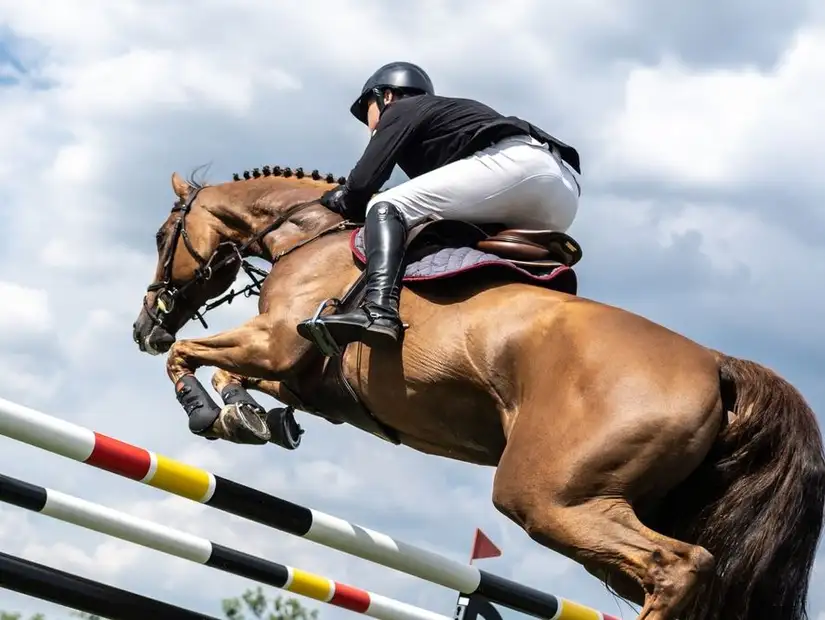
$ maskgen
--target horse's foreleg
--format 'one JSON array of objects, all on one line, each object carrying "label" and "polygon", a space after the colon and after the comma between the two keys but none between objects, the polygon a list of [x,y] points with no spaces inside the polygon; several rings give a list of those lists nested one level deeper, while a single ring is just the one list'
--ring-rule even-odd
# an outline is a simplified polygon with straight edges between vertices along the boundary
[{"label": "horse's foreleg", "polygon": [[[269,441],[287,449],[296,449],[300,442],[300,438],[303,433],[294,416],[295,406],[288,405],[281,393],[282,385],[280,381],[249,377],[218,368],[213,374],[211,381],[213,388],[220,396],[226,408],[222,410],[220,419],[225,422],[232,418],[245,415],[244,410],[253,412],[265,420],[271,436]],[[267,411],[247,390],[255,390],[284,402],[285,406],[276,407]]]},{"label": "horse's foreleg", "polygon": [[[189,427],[192,432],[210,438],[222,438],[233,442],[262,444],[270,441],[291,449],[297,447],[301,431],[293,419],[291,408],[277,408],[268,413],[242,388],[242,379],[246,376],[270,378],[282,371],[286,360],[281,347],[273,339],[271,318],[259,315],[240,327],[205,338],[178,341],[171,347],[167,360],[167,373],[175,384],[177,397],[189,416]],[[227,405],[220,409],[193,373],[202,366],[213,366],[225,371],[226,375],[218,375],[218,381],[213,383]]]},{"label": "horse's foreleg", "polygon": [[238,386],[244,390],[254,390],[262,393],[284,402],[283,396],[281,392],[282,386],[281,382],[276,380],[263,379],[256,377],[251,377],[231,372],[221,369],[217,369],[213,374],[211,381],[213,387],[215,391],[223,395],[223,391],[228,391],[233,387]]}]

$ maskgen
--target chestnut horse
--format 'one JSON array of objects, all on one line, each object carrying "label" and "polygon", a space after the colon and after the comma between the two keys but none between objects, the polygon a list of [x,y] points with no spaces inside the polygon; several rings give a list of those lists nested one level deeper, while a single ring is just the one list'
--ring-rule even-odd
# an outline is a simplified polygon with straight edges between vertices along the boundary
[{"label": "chestnut horse", "polygon": [[[363,271],[350,243],[354,226],[317,203],[332,179],[270,173],[216,185],[204,185],[172,175],[177,202],[157,234],[158,266],[133,329],[140,350],[153,354],[168,353],[166,366],[193,433],[245,443],[273,442],[294,449],[301,434],[291,417],[294,408],[355,426],[424,453],[496,468],[491,499],[497,509],[524,529],[533,540],[576,561],[624,597],[642,606],[640,618],[648,620],[795,620],[807,618],[807,591],[823,519],[825,460],[817,418],[795,388],[769,369],[710,349],[630,312],[494,272],[463,280],[406,284],[401,294],[401,315],[408,328],[399,347],[372,350],[356,342],[339,355],[326,355],[296,332],[296,325],[321,311],[324,300],[345,298]],[[255,256],[273,264],[260,290],[259,314],[239,327],[205,338],[175,341],[175,332],[234,281],[243,257]],[[193,375],[204,365],[218,368],[212,382],[226,404],[220,409]],[[290,406],[266,414],[244,388],[265,392]]]}]

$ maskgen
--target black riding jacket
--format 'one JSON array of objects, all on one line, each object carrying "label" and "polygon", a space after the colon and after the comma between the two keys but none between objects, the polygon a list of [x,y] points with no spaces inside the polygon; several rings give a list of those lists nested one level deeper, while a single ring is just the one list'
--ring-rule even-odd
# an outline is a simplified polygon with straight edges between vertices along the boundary
[{"label": "black riding jacket", "polygon": [[360,159],[349,175],[342,200],[348,217],[362,219],[368,201],[387,181],[397,164],[410,179],[458,160],[514,135],[529,135],[542,142],[555,146],[563,160],[580,174],[579,154],[574,148],[562,142],[526,121],[514,116],[505,117],[491,108],[475,100],[431,95],[417,95],[403,98],[391,103],[384,108],[375,132]]}]

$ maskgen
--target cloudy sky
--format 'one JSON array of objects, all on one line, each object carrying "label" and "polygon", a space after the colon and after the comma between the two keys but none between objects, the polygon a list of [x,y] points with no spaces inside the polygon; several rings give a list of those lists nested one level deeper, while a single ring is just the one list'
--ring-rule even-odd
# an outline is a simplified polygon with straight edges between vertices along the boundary
[{"label": "cloudy sky", "polygon": [[[463,560],[475,526],[483,527],[504,550],[504,557],[482,563],[489,570],[630,618],[635,616],[576,565],[533,544],[490,505],[492,471],[426,457],[302,415],[307,434],[298,452],[206,442],[189,434],[160,359],[139,354],[129,331],[155,266],[154,232],[173,204],[169,175],[210,162],[209,180],[220,181],[245,168],[274,164],[346,174],[367,142],[366,132],[347,111],[371,70],[390,60],[405,59],[426,66],[441,94],[478,98],[506,113],[523,116],[581,149],[584,189],[579,217],[570,232],[583,244],[585,257],[579,268],[581,294],[638,312],[717,349],[763,362],[795,383],[818,411],[825,411],[823,327],[825,264],[825,178],[821,174],[825,143],[820,86],[825,80],[825,9],[815,0],[702,0],[667,4],[656,0],[453,2],[304,1],[295,7],[259,0],[0,1],[0,395]],[[451,615],[454,593],[12,442],[0,439],[0,471],[203,535],[213,540]],[[252,583],[0,505],[0,549],[217,616],[220,598],[237,594]],[[209,331],[234,326],[255,312],[252,300],[215,313]],[[53,606],[0,591],[0,608],[67,614]],[[813,617],[825,618],[825,595],[812,595]],[[347,618],[349,613],[324,607],[322,618]],[[195,324],[184,335],[202,335]]]}]

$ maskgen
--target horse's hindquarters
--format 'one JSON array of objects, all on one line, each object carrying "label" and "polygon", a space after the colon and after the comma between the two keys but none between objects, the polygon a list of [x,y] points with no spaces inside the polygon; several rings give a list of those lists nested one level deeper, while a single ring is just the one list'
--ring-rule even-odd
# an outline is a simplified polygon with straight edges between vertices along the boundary
[{"label": "horse's hindquarters", "polygon": [[513,425],[494,482],[494,500],[498,509],[524,528],[533,539],[591,568],[591,572],[623,573],[623,591],[633,582],[646,584],[645,614],[657,609],[663,618],[678,617],[679,611],[694,598],[714,572],[713,556],[704,548],[654,532],[641,523],[634,509],[639,501],[662,496],[685,479],[704,460],[718,433],[723,414],[715,356],[695,343],[633,314],[584,301],[564,303],[534,321],[518,342],[509,344],[510,371],[516,400]]}]

